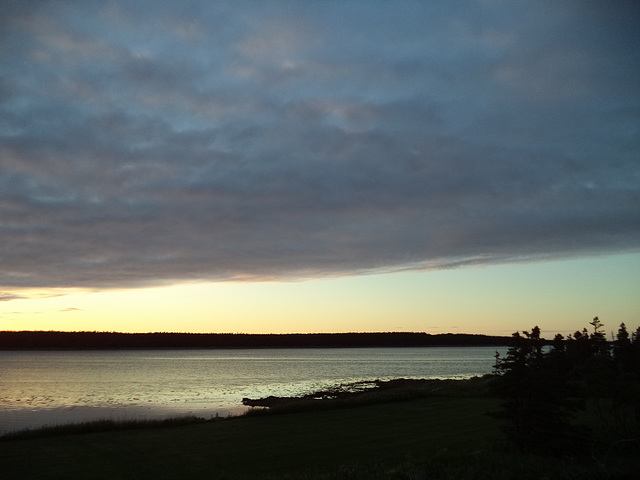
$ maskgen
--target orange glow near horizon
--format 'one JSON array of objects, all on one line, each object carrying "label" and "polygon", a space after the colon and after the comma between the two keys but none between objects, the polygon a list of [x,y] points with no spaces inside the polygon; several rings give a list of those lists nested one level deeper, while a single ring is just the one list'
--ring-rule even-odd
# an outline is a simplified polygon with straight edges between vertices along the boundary
[{"label": "orange glow near horizon", "polygon": [[3,302],[0,306],[0,330],[118,331],[122,332],[283,333],[421,331],[432,333],[477,333],[507,335],[539,325],[548,338],[559,332],[565,334],[584,328],[596,314],[602,319],[608,334],[624,322],[634,331],[640,319],[640,255],[620,255],[587,259],[525,264],[500,265],[428,272],[390,274],[310,280],[302,282],[220,283],[194,283],[152,288],[96,291],[64,290],[18,292],[27,298]]}]

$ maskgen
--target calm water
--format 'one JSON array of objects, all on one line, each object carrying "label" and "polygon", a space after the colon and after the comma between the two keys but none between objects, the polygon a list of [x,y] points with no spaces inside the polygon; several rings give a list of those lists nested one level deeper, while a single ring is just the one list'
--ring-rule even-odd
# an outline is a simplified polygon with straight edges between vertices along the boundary
[{"label": "calm water", "polygon": [[482,347],[425,347],[410,348],[208,350],[94,351],[0,351],[0,433],[17,429],[102,418],[157,418],[186,414],[194,414],[207,417],[243,411],[241,401],[243,397],[255,398],[270,395],[294,395],[308,393],[332,385],[363,380],[402,378],[466,378],[491,372],[495,351],[505,354],[506,348]]}]

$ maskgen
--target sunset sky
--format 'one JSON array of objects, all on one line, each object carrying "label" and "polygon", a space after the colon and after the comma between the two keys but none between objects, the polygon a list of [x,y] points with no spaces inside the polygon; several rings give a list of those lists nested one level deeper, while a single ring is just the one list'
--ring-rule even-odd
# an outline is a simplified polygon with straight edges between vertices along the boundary
[{"label": "sunset sky", "polygon": [[608,333],[624,321],[632,330],[640,324],[640,9],[637,1],[291,1],[9,1],[0,2],[0,330],[72,330],[281,333],[290,332],[411,331],[507,334],[539,325],[546,336],[583,329],[598,314]]}]

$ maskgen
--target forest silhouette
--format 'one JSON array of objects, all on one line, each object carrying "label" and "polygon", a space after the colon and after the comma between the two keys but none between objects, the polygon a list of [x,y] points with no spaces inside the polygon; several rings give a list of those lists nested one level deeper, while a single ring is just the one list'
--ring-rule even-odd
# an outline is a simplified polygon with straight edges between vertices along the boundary
[{"label": "forest silhouette", "polygon": [[[342,465],[349,464],[354,478],[509,478],[534,479],[545,478],[616,479],[637,478],[640,441],[640,328],[630,333],[623,323],[612,341],[606,339],[603,324],[597,316],[587,328],[565,337],[559,334],[551,341],[542,338],[538,327],[505,338],[468,335],[434,335],[411,333],[262,335],[220,334],[121,334],[109,332],[0,332],[0,348],[154,348],[217,348],[285,346],[388,346],[443,345],[508,345],[505,355],[496,354],[494,373],[466,380],[396,380],[389,383],[399,388],[369,388],[342,396],[332,390],[318,402],[319,391],[304,397],[286,398],[272,405],[250,401],[260,408],[246,415],[227,419],[196,419],[197,425],[171,429],[86,424],[43,433],[54,437],[47,444],[41,433],[33,432],[33,442],[46,446],[37,466],[30,461],[34,446],[28,433],[18,441],[3,443],[3,467],[14,478],[26,478],[25,469],[62,473],[55,478],[67,478],[69,458],[79,458],[79,471],[94,472],[107,466],[122,469],[108,478],[140,477],[161,478],[172,472],[174,478],[192,477],[217,478],[221,471],[238,473],[228,478],[260,478],[266,468],[274,474],[268,478],[295,478],[302,470],[306,479],[346,478]],[[108,460],[114,456],[131,459],[131,450],[152,441],[155,449],[138,449],[139,458],[123,467]],[[76,435],[82,428],[101,434],[79,443]],[[125,436],[117,428],[131,428]]]},{"label": "forest silhouette", "polygon": [[511,344],[511,338],[507,336],[499,336],[460,334],[434,334],[410,332],[279,334],[250,334],[230,333],[226,334],[164,333],[70,332],[44,331],[1,331],[0,336],[0,350],[37,349],[148,349],[175,348],[286,348],[341,347],[390,347],[423,346],[507,346]]},{"label": "forest silhouette", "polygon": [[[620,326],[614,341],[607,341],[603,330],[604,324],[596,316],[590,324],[593,329],[590,333],[586,328],[565,338],[557,333],[550,348],[543,348],[546,342],[540,337],[540,329],[536,326],[530,332],[514,333],[512,337],[513,343],[504,358],[496,353],[493,388],[495,394],[502,399],[501,410],[491,414],[503,420],[503,429],[511,443],[521,451],[560,455],[582,453],[595,449],[639,450],[640,420],[640,326],[631,336],[623,322]],[[588,428],[576,419],[589,415],[596,416],[600,422],[605,424],[610,440],[607,445],[598,445]]]}]

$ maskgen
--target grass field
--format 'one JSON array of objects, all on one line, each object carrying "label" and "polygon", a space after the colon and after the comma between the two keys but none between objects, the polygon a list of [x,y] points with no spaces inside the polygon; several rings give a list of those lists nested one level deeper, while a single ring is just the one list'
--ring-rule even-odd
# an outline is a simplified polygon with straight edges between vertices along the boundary
[{"label": "grass field", "polygon": [[291,413],[271,413],[189,425],[61,435],[0,442],[0,470],[4,479],[179,479],[183,478],[240,479],[407,479],[458,478],[462,479],[617,478],[632,478],[639,465],[635,459],[617,459],[606,464],[595,458],[544,458],[513,453],[503,443],[496,421],[485,413],[497,408],[497,399],[468,391],[464,395],[446,388],[436,394],[382,403],[361,404],[353,408],[316,409]]}]

